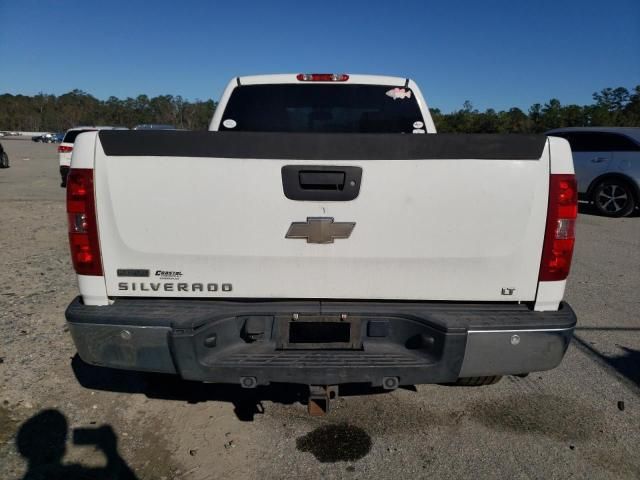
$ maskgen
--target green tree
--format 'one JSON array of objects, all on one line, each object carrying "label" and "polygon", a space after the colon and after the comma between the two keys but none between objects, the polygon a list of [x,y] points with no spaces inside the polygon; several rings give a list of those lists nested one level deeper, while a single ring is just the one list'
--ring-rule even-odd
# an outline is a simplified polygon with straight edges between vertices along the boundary
[{"label": "green tree", "polygon": [[507,112],[500,112],[499,116],[500,118],[500,122],[499,131],[502,133],[527,133],[530,129],[530,124],[529,119],[525,113],[518,108],[512,108]]}]

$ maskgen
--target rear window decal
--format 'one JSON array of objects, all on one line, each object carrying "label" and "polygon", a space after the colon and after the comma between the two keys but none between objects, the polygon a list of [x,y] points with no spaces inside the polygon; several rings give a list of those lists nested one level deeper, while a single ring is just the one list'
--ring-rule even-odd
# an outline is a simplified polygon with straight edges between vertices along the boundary
[{"label": "rear window decal", "polygon": [[223,126],[230,129],[235,128],[237,124],[235,120],[231,119],[225,119],[223,122]]},{"label": "rear window decal", "polygon": [[422,121],[415,121],[413,124],[413,128],[415,129],[419,129],[423,128],[424,124]]},{"label": "rear window decal", "polygon": [[386,91],[386,95],[390,97],[395,100],[400,99],[411,98],[411,91],[403,88],[396,88]]}]

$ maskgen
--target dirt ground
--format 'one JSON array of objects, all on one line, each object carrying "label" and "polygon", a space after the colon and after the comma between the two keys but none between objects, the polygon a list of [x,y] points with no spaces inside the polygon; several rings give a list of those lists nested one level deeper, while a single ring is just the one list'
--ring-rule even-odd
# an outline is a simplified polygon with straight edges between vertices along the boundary
[{"label": "dirt ground", "polygon": [[493,386],[475,388],[420,386],[391,393],[344,391],[335,411],[323,418],[309,418],[298,387],[276,386],[248,391],[232,386],[189,383],[170,376],[135,374],[91,367],[79,360],[65,325],[64,309],[77,293],[67,248],[64,193],[59,186],[56,146],[15,139],[1,139],[10,156],[11,168],[0,172],[0,478],[65,478],[211,479],[340,478],[640,478],[640,218],[606,219],[584,211],[579,217],[577,247],[567,297],[580,319],[575,339],[559,369],[523,377],[508,377]]}]

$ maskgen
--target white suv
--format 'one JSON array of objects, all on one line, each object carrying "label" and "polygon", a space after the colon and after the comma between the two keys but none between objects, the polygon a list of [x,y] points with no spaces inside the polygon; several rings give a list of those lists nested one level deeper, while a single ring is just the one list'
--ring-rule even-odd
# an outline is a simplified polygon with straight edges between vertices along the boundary
[{"label": "white suv", "polygon": [[640,203],[640,128],[632,127],[575,127],[556,129],[546,132],[547,135],[565,138],[571,145],[579,192],[584,199],[593,203],[598,212],[606,216],[619,217],[630,215]]},{"label": "white suv", "polygon": [[62,141],[58,148],[60,172],[61,178],[61,187],[65,188],[66,186],[67,175],[69,170],[74,143],[77,136],[81,133],[109,129],[127,129],[122,127],[102,126],[81,126],[72,128],[66,131]]}]

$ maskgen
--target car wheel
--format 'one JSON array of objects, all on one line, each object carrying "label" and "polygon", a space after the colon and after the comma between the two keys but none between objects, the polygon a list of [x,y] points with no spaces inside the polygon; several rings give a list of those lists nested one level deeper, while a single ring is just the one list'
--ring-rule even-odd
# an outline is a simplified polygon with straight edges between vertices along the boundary
[{"label": "car wheel", "polygon": [[593,202],[598,212],[603,215],[611,217],[623,217],[632,213],[636,204],[634,193],[630,185],[622,180],[616,179],[609,179],[601,181],[595,188],[593,195]]},{"label": "car wheel", "polygon": [[0,168],[9,168],[9,159],[7,154],[5,153],[7,152],[3,152],[0,156]]}]

